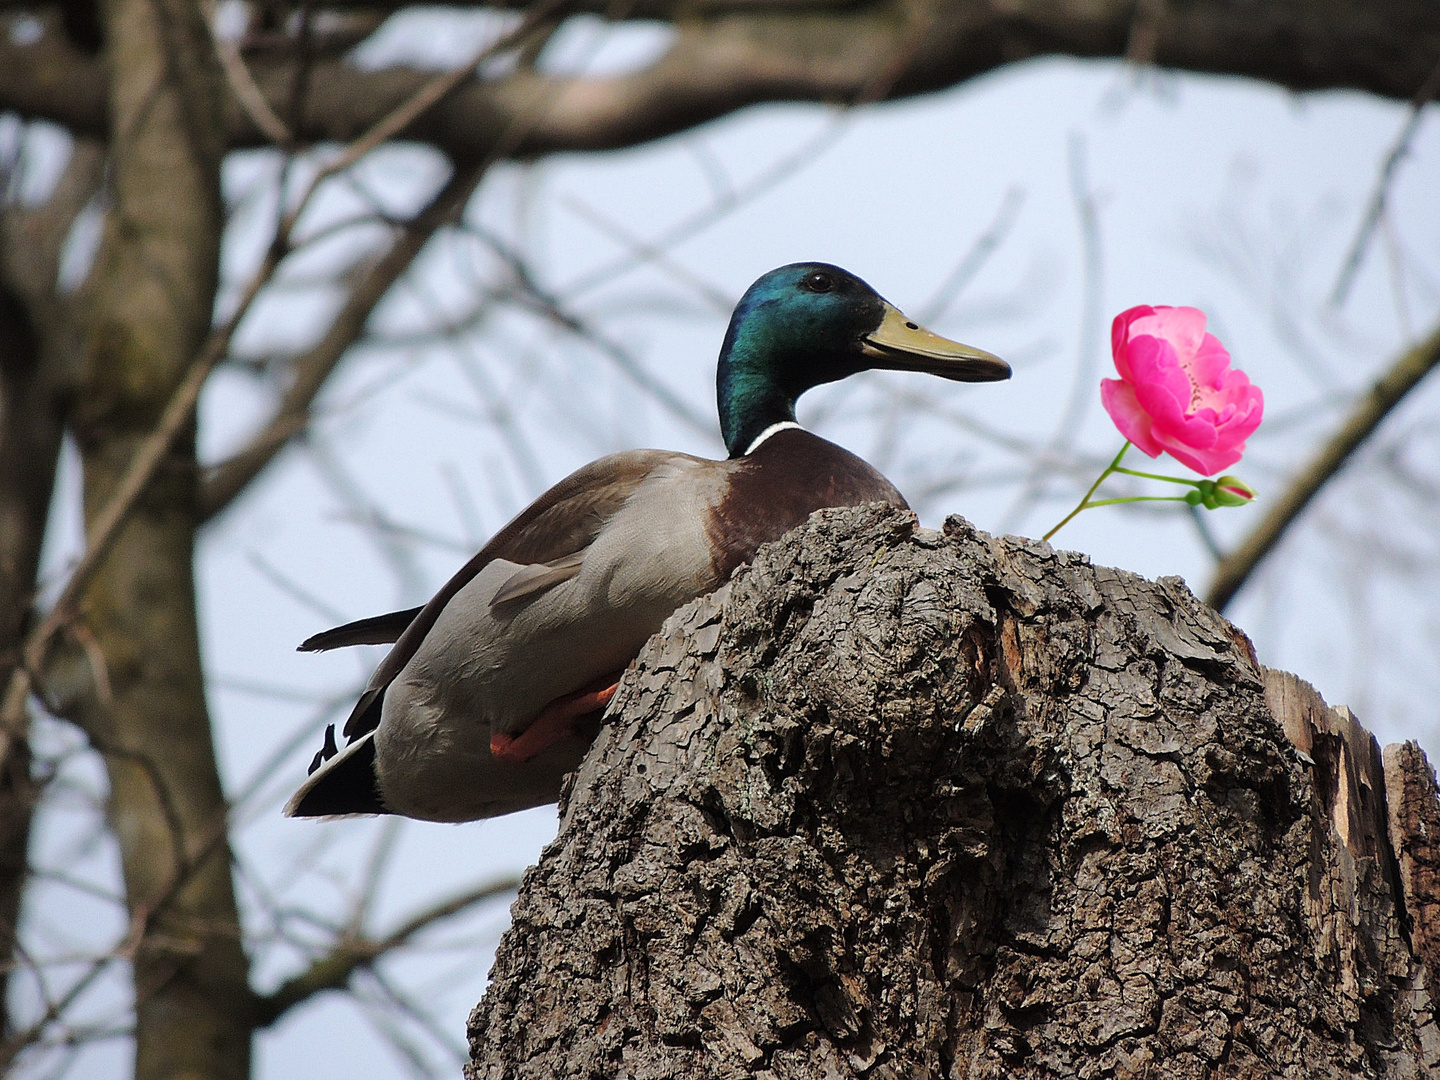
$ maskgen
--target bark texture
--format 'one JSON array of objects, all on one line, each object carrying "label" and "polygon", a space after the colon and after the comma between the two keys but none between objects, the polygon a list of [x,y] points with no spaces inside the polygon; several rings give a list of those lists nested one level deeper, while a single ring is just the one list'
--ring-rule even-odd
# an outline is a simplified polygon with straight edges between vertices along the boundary
[{"label": "bark texture", "polygon": [[1392,748],[1389,767],[1364,729],[1294,678],[1260,668],[1245,637],[1172,578],[1152,582],[1031,541],[986,536],[953,517],[942,532],[920,529],[908,514],[876,507],[822,512],[718,591],[678,612],[640,657],[563,804],[561,833],[525,880],[486,995],[472,1016],[470,1080],[541,1077],[1424,1077],[1440,1065],[1434,1010],[1437,804],[1434,777],[1416,747]]}]

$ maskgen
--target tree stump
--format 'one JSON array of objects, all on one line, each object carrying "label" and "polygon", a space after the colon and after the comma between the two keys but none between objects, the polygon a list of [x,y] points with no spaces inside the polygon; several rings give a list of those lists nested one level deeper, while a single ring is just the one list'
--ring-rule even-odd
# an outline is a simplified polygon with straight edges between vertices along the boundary
[{"label": "tree stump", "polygon": [[562,803],[561,832],[526,876],[485,997],[472,1016],[470,1080],[575,1077],[693,1078],[1228,1077],[1426,1077],[1440,1066],[1433,987],[1440,978],[1440,814],[1433,771],[1413,743],[1385,753],[1346,711],[1329,709],[1306,683],[1258,665],[1248,639],[1174,578],[1151,581],[1033,541],[985,535],[956,517],[939,533],[892,509],[876,506],[820,512],[716,592],[681,609],[643,651]]}]

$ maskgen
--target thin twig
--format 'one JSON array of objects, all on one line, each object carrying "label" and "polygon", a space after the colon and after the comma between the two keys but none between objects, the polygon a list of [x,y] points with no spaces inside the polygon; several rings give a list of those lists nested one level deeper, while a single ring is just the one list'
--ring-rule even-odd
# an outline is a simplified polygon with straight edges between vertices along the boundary
[{"label": "thin twig", "polygon": [[[484,418],[497,430],[507,445],[512,459],[530,490],[542,490],[547,486],[546,473],[516,417],[512,404],[514,396],[494,384],[488,371],[478,355],[472,337],[455,331],[448,339],[450,356],[474,390]],[[412,280],[407,283],[410,291],[433,325],[442,324],[444,306],[426,282]],[[486,310],[498,304],[498,296],[491,290],[480,308]],[[449,544],[433,534],[423,536],[417,531],[413,534],[429,543]],[[516,364],[523,372],[527,365],[521,355]],[[443,407],[453,411],[454,404],[447,401]],[[473,550],[468,544],[460,544],[460,550]]]},{"label": "thin twig", "polygon": [[225,325],[212,332],[174,393],[151,434],[141,443],[110,499],[90,525],[88,546],[49,613],[27,637],[22,653],[24,662],[16,668],[9,681],[0,710],[0,759],[9,745],[25,728],[25,703],[44,664],[55,636],[73,617],[76,604],[117,537],[121,527],[194,410],[206,378],[225,351],[237,325],[263,285],[264,278],[257,273],[235,313]]},{"label": "thin twig", "polygon": [[332,176],[348,169],[383,143],[396,136],[463,83],[480,64],[524,41],[536,26],[554,16],[565,4],[566,0],[544,0],[530,10],[515,28],[478,50],[466,61],[429,81],[349,146],[341,156],[321,169],[312,179],[296,208],[287,218],[291,227],[317,187]]},{"label": "thin twig", "polygon": [[343,936],[347,938],[363,938],[365,925],[374,907],[384,880],[387,868],[394,854],[403,826],[404,818],[392,816],[385,819],[377,831],[373,848],[365,870],[361,875],[361,887],[354,900],[351,913],[345,924]]},{"label": "thin twig", "polygon": [[1082,424],[1092,395],[1099,352],[1097,347],[1101,334],[1103,279],[1102,247],[1097,201],[1086,174],[1084,138],[1073,133],[1068,146],[1069,180],[1080,233],[1083,270],[1083,293],[1080,316],[1078,358],[1066,407],[1047,446],[1035,463],[1023,489],[1006,515],[1001,529],[1008,530],[1017,526],[1043,491],[1048,477],[1048,462],[1067,455]]},{"label": "thin twig", "polygon": [[[371,967],[368,972],[369,977],[393,1007],[397,1008],[436,1042],[443,1046],[457,1066],[463,1066],[468,1060],[467,1048],[431,1014],[417,1002],[390,981],[382,970]],[[427,1070],[427,1075],[436,1075]]]},{"label": "thin twig", "polygon": [[630,249],[632,255],[639,263],[652,262],[671,277],[687,285],[719,313],[728,316],[735,305],[735,299],[689,270],[662,250],[640,238],[574,196],[561,196],[561,203],[611,239]]},{"label": "thin twig", "polygon": [[714,437],[713,422],[649,373],[635,356],[588,324],[578,315],[565,309],[560,299],[540,285],[521,256],[497,236],[481,227],[467,223],[466,230],[484,242],[509,267],[518,287],[517,300],[590,343],[610,358],[622,372],[676,417],[702,436]]},{"label": "thin twig", "polygon": [[[492,163],[511,152],[539,120],[548,104],[543,102],[535,111],[516,117],[482,159],[462,164],[437,196],[413,221],[393,247],[372,267],[359,287],[353,290],[323,340],[296,363],[296,376],[273,420],[245,450],[213,469],[202,490],[201,503],[203,521],[224,509],[307,423],[311,402],[349,345],[358,337],[373,308],[439,227],[459,218],[471,192]],[[551,18],[565,6],[566,0],[545,0],[528,13],[520,25],[475,54],[469,61],[431,81],[364,135],[341,157],[315,175],[294,209],[283,216],[277,234],[288,242],[298,219],[320,184],[399,132],[461,83],[480,63],[524,40],[534,27]]]},{"label": "thin twig", "polygon": [[485,170],[483,163],[460,167],[426,206],[406,224],[393,245],[367,268],[363,277],[350,292],[321,341],[301,355],[291,366],[291,380],[271,420],[242,451],[205,471],[199,501],[202,520],[207,521],[225,509],[295,436],[307,428],[314,399],[352,342],[358,337],[375,306],[439,229],[457,219]]},{"label": "thin twig", "polygon": [[1002,243],[1018,219],[1019,212],[1025,201],[1025,190],[1012,184],[1007,190],[989,225],[976,237],[971,246],[929,300],[914,314],[923,324],[933,324],[942,318],[958,296],[972,280]]},{"label": "thin twig", "polygon": [[246,560],[277,589],[322,618],[330,620],[337,625],[346,621],[346,615],[314,594],[270,562],[257,551],[250,551]]},{"label": "thin twig", "polygon": [[[316,175],[294,208],[284,216],[276,236],[228,320],[210,334],[171,397],[153,432],[141,443],[111,497],[90,525],[87,548],[46,618],[28,635],[22,653],[23,661],[12,674],[0,703],[0,759],[4,759],[10,742],[25,728],[25,704],[57,632],[72,619],[75,605],[117,537],[120,528],[158,468],[179,432],[188,424],[208,376],[226,352],[238,326],[287,253],[295,225],[324,179],[351,165],[437,102],[487,57],[508,47],[514,32],[485,47],[471,63],[432,80],[358,139],[339,159]],[[554,1],[540,6],[548,12]]]},{"label": "thin twig", "polygon": [[[323,180],[348,167],[418,117],[472,71],[489,54],[507,46],[508,34],[464,68],[430,82],[348,148],[342,157],[318,173],[292,210],[283,217],[278,232],[227,321],[211,331],[171,396],[153,431],[140,444],[106,505],[91,522],[87,547],[49,613],[26,638],[20,663],[8,680],[0,707],[0,759],[26,728],[25,706],[58,632],[74,618],[75,608],[143,491],[147,488],[178,434],[189,422],[209,374],[226,353],[237,328],[286,255],[295,226]],[[147,909],[136,912],[133,933],[137,942],[147,936],[155,918],[214,849],[225,842],[229,833],[223,822],[190,858],[178,864],[170,887]],[[0,1047],[0,1068],[43,1033],[46,1027],[114,961],[118,953],[97,962],[31,1028],[15,1034]]]},{"label": "thin twig", "polygon": [[1218,611],[1223,611],[1324,485],[1342,469],[1352,453],[1371,437],[1384,419],[1425,376],[1440,363],[1440,326],[1427,339],[1405,352],[1357,403],[1339,430],[1270,506],[1269,512],[1243,542],[1218,565],[1205,602]]},{"label": "thin twig", "polygon": [[[703,232],[746,203],[753,200],[815,162],[846,133],[853,118],[849,112],[842,111],[794,152],[780,158],[738,191],[732,191],[662,232],[656,239],[646,242],[646,252],[663,252]],[[558,292],[573,301],[581,294],[608,283],[643,264],[647,258],[630,252],[591,270],[560,288]]]},{"label": "thin twig", "polygon": [[295,141],[293,134],[272,108],[260,90],[234,42],[220,34],[217,27],[218,7],[216,0],[202,0],[202,14],[213,48],[231,88],[242,107],[260,131],[282,148],[291,147]]},{"label": "thin twig", "polygon": [[1388,203],[1389,191],[1400,163],[1407,154],[1420,125],[1425,107],[1440,91],[1440,60],[1411,100],[1406,121],[1381,167],[1373,194],[1329,299],[1330,306],[1337,309],[1345,303]]},{"label": "thin twig", "polygon": [[418,933],[435,923],[460,913],[479,903],[518,888],[518,879],[506,878],[470,890],[418,912],[385,937],[380,939],[344,938],[336,942],[332,950],[312,963],[306,970],[283,983],[271,993],[258,998],[255,1008],[256,1027],[267,1027],[295,1006],[324,991],[344,987],[357,969],[371,965],[382,956],[405,944]]}]

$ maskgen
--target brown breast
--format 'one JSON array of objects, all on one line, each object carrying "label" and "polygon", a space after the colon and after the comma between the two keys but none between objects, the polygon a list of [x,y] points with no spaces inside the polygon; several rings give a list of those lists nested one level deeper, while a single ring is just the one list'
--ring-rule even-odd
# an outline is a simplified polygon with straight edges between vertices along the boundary
[{"label": "brown breast", "polygon": [[908,510],[908,504],[892,484],[867,462],[844,449],[802,429],[785,429],[769,437],[755,452],[737,462],[725,496],[713,512],[708,531],[718,580],[726,581],[735,568],[750,561],[761,544],[773,541],[804,522],[817,509],[882,501]]}]

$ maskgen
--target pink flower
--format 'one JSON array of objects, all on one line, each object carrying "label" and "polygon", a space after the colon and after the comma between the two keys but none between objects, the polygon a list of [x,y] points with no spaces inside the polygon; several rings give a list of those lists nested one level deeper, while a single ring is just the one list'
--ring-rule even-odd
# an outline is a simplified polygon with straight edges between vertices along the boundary
[{"label": "pink flower", "polygon": [[1230,368],[1230,355],[1215,337],[1205,332],[1205,313],[1190,307],[1136,306],[1118,315],[1112,325],[1112,352],[1120,379],[1104,379],[1101,384],[1102,403],[1119,430],[1128,440],[1153,459],[1164,451],[1200,474],[1211,475],[1241,460],[1247,439],[1262,422],[1263,394],[1242,371]]}]

